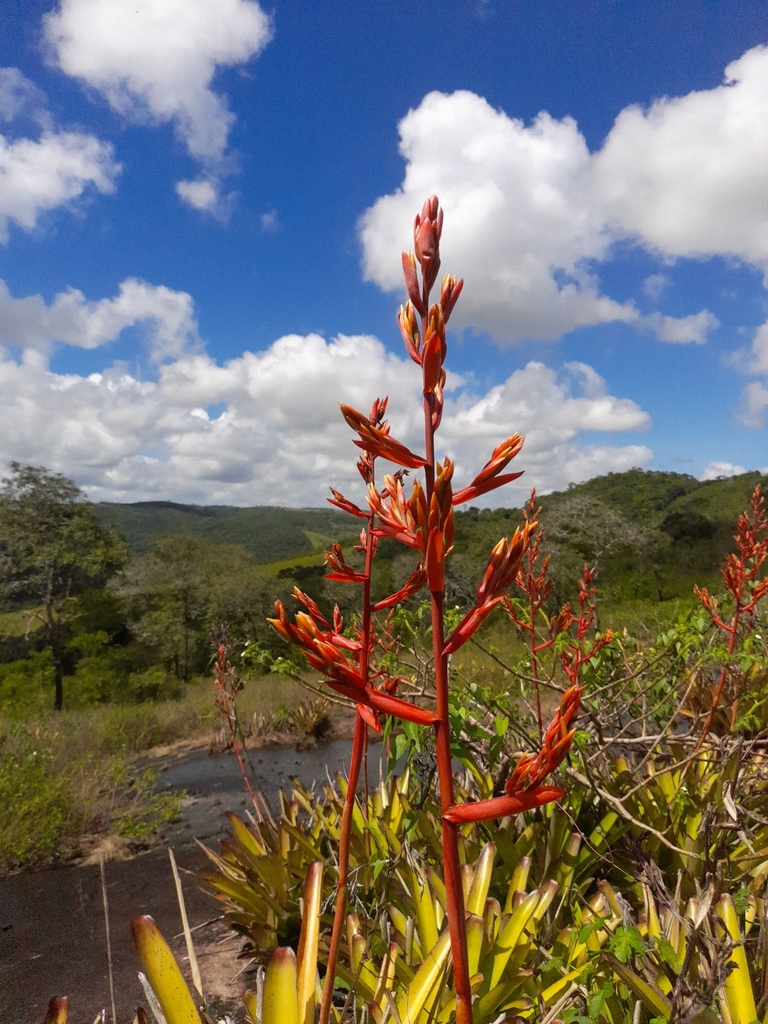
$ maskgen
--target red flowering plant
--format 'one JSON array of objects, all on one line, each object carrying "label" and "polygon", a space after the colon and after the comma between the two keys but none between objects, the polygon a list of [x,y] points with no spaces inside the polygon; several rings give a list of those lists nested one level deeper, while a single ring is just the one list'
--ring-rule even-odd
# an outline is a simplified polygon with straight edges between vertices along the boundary
[{"label": "red flowering plant", "polygon": [[[757,604],[768,592],[768,578],[759,579],[762,567],[768,556],[768,526],[760,484],[756,485],[748,509],[739,516],[735,536],[737,552],[726,555],[721,573],[725,587],[733,603],[730,618],[724,616],[715,597],[705,588],[693,587],[695,592],[712,621],[727,636],[727,652],[709,710],[693,753],[699,752],[709,732],[720,701],[739,637],[744,633],[748,635],[752,632],[754,615]],[[730,720],[731,730],[735,727],[738,714],[741,680],[737,678],[735,695],[732,703]]]},{"label": "red flowering plant", "polygon": [[[544,782],[569,752],[581,689],[571,685],[543,739],[539,754],[523,754],[507,783],[504,795],[490,800],[456,803],[451,755],[448,660],[483,624],[513,585],[538,527],[535,516],[528,516],[511,537],[500,540],[491,553],[472,606],[448,637],[444,614],[446,562],[453,545],[455,508],[518,478],[522,473],[505,471],[522,448],[523,438],[516,433],[499,444],[478,474],[465,486],[453,491],[454,463],[447,457],[437,461],[434,441],[444,412],[446,327],[464,284],[452,276],[444,276],[438,302],[429,301],[439,273],[443,213],[435,196],[427,200],[414,223],[414,252],[403,254],[402,261],[408,300],[397,316],[406,351],[421,370],[424,419],[424,456],[392,437],[385,418],[387,399],[376,399],[368,416],[342,404],[342,415],[357,436],[353,442],[363,451],[357,467],[368,489],[366,509],[332,489],[331,503],[364,521],[359,548],[365,557],[362,570],[349,564],[338,544],[326,556],[329,579],[362,587],[362,609],[353,637],[346,634],[337,608],[329,622],[312,599],[296,589],[295,597],[305,607],[291,619],[279,601],[272,622],[284,638],[300,648],[310,666],[322,674],[327,685],[356,704],[357,713],[347,792],[340,832],[337,898],[319,1024],[327,1024],[345,913],[350,833],[355,794],[369,727],[379,730],[383,714],[433,727],[441,808],[445,886],[458,1024],[472,1024],[472,1002],[458,836],[459,825],[517,813],[559,798],[565,791]],[[402,681],[374,658],[378,640],[374,615],[412,597],[426,585],[430,595],[434,693],[434,711],[396,696]],[[418,566],[401,589],[378,602],[371,601],[371,573],[379,539],[391,538],[419,553]],[[400,467],[378,483],[374,472],[379,458]],[[423,470],[423,483],[415,478],[407,490],[404,479],[408,470]]]}]

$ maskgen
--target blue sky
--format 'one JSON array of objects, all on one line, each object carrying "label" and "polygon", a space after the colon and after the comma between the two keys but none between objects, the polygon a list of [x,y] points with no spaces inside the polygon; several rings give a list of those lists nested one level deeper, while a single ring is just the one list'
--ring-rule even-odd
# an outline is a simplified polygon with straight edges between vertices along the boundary
[{"label": "blue sky", "polygon": [[420,445],[418,370],[404,355],[394,316],[403,297],[398,259],[422,200],[436,191],[445,209],[443,268],[467,282],[451,322],[449,397],[440,438],[461,479],[472,477],[499,440],[516,430],[526,433],[521,482],[491,496],[497,504],[518,504],[533,483],[542,491],[635,465],[708,477],[766,467],[765,412],[768,401],[768,6],[764,0],[717,2],[422,2],[418,0],[255,3],[249,0],[7,0],[0,28],[0,426],[2,459],[46,465],[70,476],[95,500],[169,499],[202,503],[317,505],[331,485],[354,490],[354,449],[337,409],[341,401],[366,409],[377,395],[389,394],[392,428],[406,443]]}]

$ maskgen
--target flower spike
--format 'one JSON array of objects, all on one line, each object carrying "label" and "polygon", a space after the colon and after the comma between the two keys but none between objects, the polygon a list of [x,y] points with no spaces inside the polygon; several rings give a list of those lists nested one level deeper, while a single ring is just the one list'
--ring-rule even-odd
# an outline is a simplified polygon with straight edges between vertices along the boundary
[{"label": "flower spike", "polygon": [[522,472],[499,475],[508,464],[521,451],[524,441],[524,437],[518,434],[514,434],[496,447],[493,452],[491,458],[473,480],[470,485],[455,493],[453,501],[455,505],[464,503],[514,480],[522,476]]},{"label": "flower spike", "polygon": [[454,805],[443,814],[443,819],[453,823],[478,822],[520,813],[560,798],[565,795],[565,791],[559,787],[542,784],[547,775],[551,774],[567,756],[575,730],[570,727],[580,705],[582,687],[572,686],[563,695],[560,706],[547,730],[542,748],[538,755],[522,754],[505,788],[505,795],[485,801],[470,802]]},{"label": "flower spike", "polygon": [[404,445],[389,436],[388,428],[375,426],[367,417],[350,407],[342,404],[341,409],[343,415],[348,424],[359,434],[360,439],[353,442],[359,447],[373,456],[381,457],[399,464],[408,468],[418,468],[427,464],[426,460],[412,452]]},{"label": "flower spike", "polygon": [[475,605],[458,625],[451,635],[444,649],[444,654],[452,654],[462,646],[477,630],[488,617],[498,603],[504,599],[507,590],[516,579],[529,536],[536,528],[536,522],[517,528],[511,539],[502,538],[493,549],[486,571],[477,588]]}]

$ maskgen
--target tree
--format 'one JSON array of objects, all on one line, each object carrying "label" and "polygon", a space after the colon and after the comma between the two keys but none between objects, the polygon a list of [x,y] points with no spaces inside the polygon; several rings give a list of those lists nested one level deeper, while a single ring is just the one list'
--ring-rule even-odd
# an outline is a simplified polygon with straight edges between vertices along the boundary
[{"label": "tree", "polygon": [[204,641],[207,614],[209,573],[204,556],[205,543],[193,535],[174,535],[156,540],[150,553],[134,561],[128,571],[123,592],[128,600],[133,631],[139,638],[155,647],[172,666],[177,678],[187,681],[197,664],[201,645]]},{"label": "tree", "polygon": [[541,524],[545,529],[544,550],[552,556],[554,589],[556,604],[562,604],[568,589],[573,587],[585,564],[595,571],[596,579],[603,556],[614,555],[622,549],[632,550],[637,558],[644,557],[650,563],[655,584],[660,601],[662,596],[662,581],[658,561],[664,549],[664,538],[655,530],[633,521],[601,502],[585,494],[573,494],[551,504],[541,517]]},{"label": "tree", "polygon": [[127,562],[127,547],[117,531],[107,531],[98,522],[94,509],[82,492],[69,478],[41,467],[27,466],[12,461],[10,476],[3,479],[0,491],[0,580],[6,599],[15,602],[38,602],[42,607],[34,613],[41,619],[53,658],[55,690],[54,709],[63,708],[63,689],[65,630],[68,607],[78,593],[103,586]]},{"label": "tree", "polygon": [[210,655],[209,641],[212,628],[225,621],[237,636],[251,639],[268,634],[265,619],[272,612],[276,587],[281,593],[288,589],[265,577],[242,546],[229,544],[209,544],[200,538],[189,534],[176,534],[156,539],[151,552],[134,560],[126,574],[121,592],[127,602],[133,631],[138,637],[155,647],[178,678],[187,681],[195,672],[204,670]]}]

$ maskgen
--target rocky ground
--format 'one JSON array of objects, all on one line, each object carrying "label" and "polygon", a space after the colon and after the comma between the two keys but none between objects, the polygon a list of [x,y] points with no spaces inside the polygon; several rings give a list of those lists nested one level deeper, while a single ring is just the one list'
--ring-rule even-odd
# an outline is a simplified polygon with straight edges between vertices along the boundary
[{"label": "rocky ground", "polygon": [[[206,992],[219,1017],[228,1012],[236,1021],[243,1018],[235,995],[248,986],[239,976],[244,964],[237,958],[241,943],[220,922],[216,901],[201,890],[192,874],[206,859],[194,840],[198,838],[215,849],[225,827],[224,811],[245,812],[247,803],[237,759],[230,753],[210,757],[206,748],[185,746],[153,753],[152,766],[159,774],[159,787],[187,791],[181,818],[166,828],[153,849],[128,859],[120,844],[105,842],[107,888],[118,1023],[131,1024],[137,1003],[147,1004],[137,978],[139,967],[128,926],[132,916],[152,914],[183,966],[186,953],[168,850],[172,845],[182,876],[186,902]],[[105,929],[98,851],[91,852],[89,862],[24,873],[0,880],[0,1024],[41,1024],[51,995],[69,995],[70,1024],[91,1024],[99,1011],[110,1006]],[[300,753],[288,746],[265,746],[251,752],[258,785],[271,802],[276,800],[279,788],[289,786],[292,775],[309,785],[345,768],[349,753],[349,741],[340,740]]]}]

